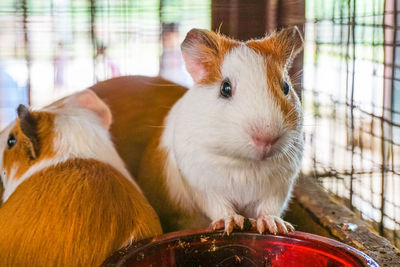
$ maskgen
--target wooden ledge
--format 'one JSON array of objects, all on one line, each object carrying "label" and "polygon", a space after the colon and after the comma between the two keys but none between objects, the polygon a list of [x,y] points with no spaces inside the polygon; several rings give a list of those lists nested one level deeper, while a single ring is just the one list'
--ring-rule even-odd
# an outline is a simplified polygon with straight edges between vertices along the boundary
[{"label": "wooden ledge", "polygon": [[290,206],[289,211],[285,218],[297,226],[296,229],[336,239],[344,243],[352,246],[367,254],[382,266],[400,266],[400,251],[396,248],[387,240],[377,234],[369,223],[359,218],[356,214],[346,207],[339,203],[322,188],[315,180],[313,181],[309,178],[301,177],[298,182],[293,193],[294,198]]}]

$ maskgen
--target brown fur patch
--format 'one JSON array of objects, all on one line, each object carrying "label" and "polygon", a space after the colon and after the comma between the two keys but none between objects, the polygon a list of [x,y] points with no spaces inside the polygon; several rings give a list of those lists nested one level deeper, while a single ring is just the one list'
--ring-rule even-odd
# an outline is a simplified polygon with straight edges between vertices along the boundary
[{"label": "brown fur patch", "polygon": [[110,130],[118,152],[125,162],[130,172],[133,176],[137,176],[140,160],[145,149],[154,133],[163,127],[163,120],[171,108],[175,103],[188,89],[158,77],[128,76],[111,79],[98,83],[91,88],[110,108],[114,119]]},{"label": "brown fur patch", "polygon": [[20,124],[20,128],[23,134],[29,139],[31,143],[31,147],[30,151],[31,155],[31,159],[35,159],[40,154],[41,144],[40,139],[38,135],[38,121],[33,117],[31,113],[26,106],[20,104],[17,110]]},{"label": "brown fur patch", "polygon": [[275,60],[280,64],[289,68],[290,63],[295,57],[303,48],[303,39],[301,34],[297,27],[290,27],[284,29],[277,33],[273,33],[269,36],[263,39],[246,41],[246,45],[265,56],[266,57],[271,57]]},{"label": "brown fur patch", "polygon": [[0,266],[98,266],[114,251],[118,249],[132,236],[137,240],[153,236],[161,233],[161,228],[156,214],[144,197],[130,182],[111,166],[91,159],[74,159],[40,171],[21,184],[4,204],[0,208]]},{"label": "brown fur patch", "polygon": [[[211,84],[222,80],[221,68],[225,55],[232,49],[241,43],[217,33],[208,30],[192,29],[187,35],[181,46],[182,51],[185,61],[193,61],[193,64],[200,64],[204,70],[205,75],[202,79],[195,82],[199,84]],[[187,62],[186,63],[189,72],[193,76]]]},{"label": "brown fur patch", "polygon": [[285,117],[285,122],[292,129],[296,128],[299,119],[298,114],[299,113],[294,110],[298,108],[295,101],[294,91],[291,88],[289,97],[285,96],[282,91],[283,82],[285,81],[291,84],[289,75],[287,74],[287,70],[290,66],[290,64],[294,57],[301,51],[303,42],[297,27],[285,29],[277,33],[274,33],[268,37],[258,40],[251,40],[245,43],[247,46],[259,53],[264,57],[267,71],[266,72],[268,87],[273,95],[274,99],[276,99]]},{"label": "brown fur patch", "polygon": [[[30,112],[31,120],[35,121],[35,132],[34,134],[30,128],[28,132],[29,137],[25,134],[30,125],[25,125],[26,123],[21,124],[21,119],[17,118],[15,126],[9,132],[15,136],[17,141],[15,145],[10,149],[6,147],[3,153],[3,166],[8,175],[14,168],[16,172],[14,177],[17,179],[23,175],[30,167],[41,160],[50,158],[54,156],[55,152],[53,149],[53,143],[54,135],[53,128],[55,116],[56,115],[45,112]],[[32,157],[32,151],[40,142],[40,149],[37,150],[35,157]],[[33,141],[37,144],[32,143],[31,135],[35,135],[37,140]],[[25,128],[23,132],[22,128]]]},{"label": "brown fur patch", "polygon": [[[270,91],[273,95],[274,99],[276,99],[279,106],[281,110],[284,115],[284,119],[286,123],[291,129],[295,129],[297,127],[297,123],[299,119],[298,112],[295,112],[296,107],[296,103],[294,97],[295,92],[290,84],[290,79],[286,72],[279,63],[278,64],[272,60],[266,60],[267,72],[267,79],[268,87]],[[282,90],[284,80],[290,85],[291,89],[289,92],[289,96],[285,96]]]}]

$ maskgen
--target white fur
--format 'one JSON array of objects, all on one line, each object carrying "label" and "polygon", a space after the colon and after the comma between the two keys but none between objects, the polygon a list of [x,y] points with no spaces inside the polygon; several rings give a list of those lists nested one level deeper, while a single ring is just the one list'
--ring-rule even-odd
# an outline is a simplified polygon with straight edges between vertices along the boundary
[{"label": "white fur", "polygon": [[127,170],[123,161],[114,147],[109,134],[108,130],[103,127],[101,119],[90,110],[82,109],[76,107],[66,108],[55,112],[57,114],[55,122],[55,127],[57,135],[54,145],[57,152],[57,156],[63,161],[73,158],[91,158],[108,164],[112,166],[137,187],[138,187]]},{"label": "white fur", "polygon": [[[207,86],[195,85],[175,104],[168,116],[160,147],[168,152],[168,158],[165,173],[170,194],[181,206],[190,209],[197,205],[212,221],[238,214],[253,218],[262,215],[281,215],[287,205],[295,178],[299,170],[302,156],[303,140],[300,119],[296,130],[289,130],[277,101],[270,92],[267,85],[265,58],[243,44],[226,55],[222,67],[222,77],[230,80],[234,90],[233,98],[227,99],[220,97],[220,83]],[[255,128],[272,136],[281,136],[273,148],[273,155],[267,159],[261,160],[251,138]],[[299,101],[295,95],[293,100],[297,105],[294,111],[301,113]]]},{"label": "white fur", "polygon": [[[125,177],[141,192],[139,188],[131,177],[122,160],[115,149],[108,132],[102,125],[101,119],[93,112],[89,110],[66,104],[63,108],[58,108],[59,102],[54,106],[49,106],[42,110],[44,111],[56,114],[54,127],[55,133],[55,138],[53,141],[54,150],[57,154],[52,158],[48,160],[43,160],[30,167],[21,177],[13,177],[13,174],[1,175],[4,187],[3,202],[8,199],[20,184],[37,172],[46,168],[66,161],[74,158],[93,159],[106,163],[112,166],[117,170]],[[4,151],[8,135],[12,125],[0,134],[0,151]],[[1,157],[0,165],[3,160]]]}]

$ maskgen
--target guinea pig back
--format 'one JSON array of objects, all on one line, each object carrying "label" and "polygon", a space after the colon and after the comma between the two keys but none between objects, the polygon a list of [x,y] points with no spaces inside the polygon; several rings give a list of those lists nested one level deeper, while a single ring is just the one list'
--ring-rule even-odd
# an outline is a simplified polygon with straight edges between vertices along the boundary
[{"label": "guinea pig back", "polygon": [[0,266],[98,266],[114,251],[134,241],[160,234],[161,229],[157,215],[132,179],[114,148],[107,131],[111,121],[111,113],[105,104],[90,90],[85,90],[37,111],[32,111],[22,105],[18,109],[18,119],[0,134],[0,174],[4,186],[3,203],[0,208]]}]

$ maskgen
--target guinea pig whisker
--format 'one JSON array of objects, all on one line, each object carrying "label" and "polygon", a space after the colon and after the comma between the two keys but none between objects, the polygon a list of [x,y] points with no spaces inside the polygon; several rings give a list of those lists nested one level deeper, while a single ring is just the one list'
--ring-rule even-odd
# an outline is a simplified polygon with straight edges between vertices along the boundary
[{"label": "guinea pig whisker", "polygon": [[303,71],[304,70],[300,70],[295,73],[291,75],[291,79],[294,80],[296,80],[302,75]]}]

